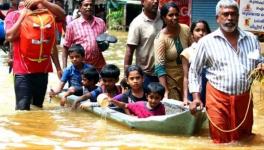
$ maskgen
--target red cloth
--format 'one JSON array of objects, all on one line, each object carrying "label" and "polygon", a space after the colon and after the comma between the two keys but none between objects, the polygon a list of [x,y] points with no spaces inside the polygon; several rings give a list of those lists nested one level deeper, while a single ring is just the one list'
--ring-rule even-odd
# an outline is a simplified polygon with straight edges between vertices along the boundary
[{"label": "red cloth", "polygon": [[[49,60],[49,64],[48,66],[44,66],[40,67],[42,71],[43,68],[43,71],[39,72],[40,71],[34,72],[36,71],[29,71],[31,66],[26,66],[20,52],[20,40],[19,38],[14,41],[13,42],[13,49],[14,53],[13,60],[14,60],[13,65],[13,70],[14,74],[20,74],[37,73],[43,73],[52,72],[52,67],[50,58]],[[10,29],[15,23],[19,17],[19,11],[12,11],[6,16],[5,21],[5,26],[6,30]]]},{"label": "red cloth", "polygon": [[[207,83],[206,91],[206,106],[207,112],[212,122],[222,130],[230,130],[236,128],[241,122],[244,119],[250,97],[248,92],[238,95],[230,95],[222,92],[214,88],[211,84]],[[253,104],[251,99],[250,104],[247,116],[244,122],[241,127],[236,130],[232,132],[223,132],[219,130],[214,126],[213,126],[211,122],[209,124],[210,135],[214,143],[226,143],[239,140],[240,138],[252,135],[253,117]]]},{"label": "red cloth", "polygon": [[156,107],[151,110],[148,109],[146,105],[147,105],[147,102],[145,101],[137,101],[139,102],[132,103],[128,103],[127,106],[126,106],[130,113],[138,117],[139,118],[146,118],[152,116],[165,115],[165,108],[163,104],[161,103]]}]

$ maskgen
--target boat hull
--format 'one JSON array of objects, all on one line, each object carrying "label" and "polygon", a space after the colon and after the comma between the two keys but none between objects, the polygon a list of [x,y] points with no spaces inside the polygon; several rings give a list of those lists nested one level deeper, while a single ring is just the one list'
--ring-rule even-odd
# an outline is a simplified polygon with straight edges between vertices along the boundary
[{"label": "boat hull", "polygon": [[[146,118],[136,118],[138,117],[128,115],[111,108],[91,107],[84,109],[86,111],[102,116],[120,123],[129,127],[141,130],[173,134],[189,135],[193,135],[193,134],[198,132],[201,128],[206,119],[206,115],[204,111],[198,111],[195,116],[191,115],[190,111],[185,107],[182,106],[182,102],[175,100],[169,99],[165,99],[161,102],[165,105],[166,115],[160,116],[153,116]],[[73,103],[79,96],[72,95],[67,97],[68,103]],[[58,96],[61,97],[61,94]]]}]

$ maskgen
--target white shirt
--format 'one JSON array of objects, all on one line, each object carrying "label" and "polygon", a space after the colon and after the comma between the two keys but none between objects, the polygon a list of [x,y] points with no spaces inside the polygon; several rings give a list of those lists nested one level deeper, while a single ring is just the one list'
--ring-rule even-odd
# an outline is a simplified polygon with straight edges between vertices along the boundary
[{"label": "white shirt", "polygon": [[189,89],[191,93],[195,92],[199,92],[199,83],[198,81],[203,67],[205,66],[207,70],[206,77],[211,85],[218,90],[228,94],[235,95],[241,94],[249,90],[250,85],[249,76],[250,72],[257,66],[258,60],[249,58],[250,54],[256,51],[260,54],[260,45],[257,39],[253,34],[239,29],[239,37],[237,47],[237,51],[234,49],[224,36],[220,29],[204,37],[198,42],[197,49],[197,54],[195,58],[192,62],[190,67],[189,76]]}]

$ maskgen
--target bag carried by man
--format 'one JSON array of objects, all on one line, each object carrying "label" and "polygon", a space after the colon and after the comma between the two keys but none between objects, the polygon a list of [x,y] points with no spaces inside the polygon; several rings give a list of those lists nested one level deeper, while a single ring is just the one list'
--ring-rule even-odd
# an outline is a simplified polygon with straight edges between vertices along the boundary
[{"label": "bag carried by man", "polygon": [[47,69],[50,64],[51,52],[52,48],[55,43],[56,33],[55,31],[56,27],[55,20],[53,16],[49,11],[45,9],[40,9],[42,10],[35,10],[27,13],[20,27],[20,52],[25,65],[29,72],[46,72],[46,67]]}]

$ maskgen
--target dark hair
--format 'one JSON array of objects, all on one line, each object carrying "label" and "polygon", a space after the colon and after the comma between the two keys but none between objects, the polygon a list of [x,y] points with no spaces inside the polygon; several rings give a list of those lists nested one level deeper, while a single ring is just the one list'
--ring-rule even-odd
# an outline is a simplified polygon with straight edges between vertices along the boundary
[{"label": "dark hair", "polygon": [[128,77],[130,72],[135,71],[137,71],[142,77],[144,75],[142,70],[140,66],[136,65],[132,65],[128,66],[128,68],[126,70],[125,74],[128,79]]},{"label": "dark hair", "polygon": [[127,82],[126,78],[123,78],[120,82],[120,86],[123,88],[127,89],[130,88],[130,87]]},{"label": "dark hair", "polygon": [[99,80],[99,73],[97,71],[95,67],[91,66],[92,67],[86,68],[84,70],[83,69],[81,73],[84,77],[85,78],[89,80],[90,81],[94,81],[95,85]]},{"label": "dark hair", "polygon": [[163,17],[164,17],[168,14],[169,10],[171,7],[175,8],[179,13],[180,11],[176,3],[174,2],[169,2],[167,3],[166,3],[161,7],[160,12],[160,16]]},{"label": "dark hair", "polygon": [[102,79],[103,78],[113,78],[118,79],[120,74],[120,70],[116,65],[112,64],[106,64],[102,69],[100,73]]},{"label": "dark hair", "polygon": [[146,91],[148,95],[151,93],[157,93],[161,96],[162,96],[163,99],[165,93],[165,89],[164,86],[163,86],[158,82],[152,82],[148,84]]},{"label": "dark hair", "polygon": [[[84,0],[80,0],[79,2],[79,6],[81,6]],[[95,0],[92,0],[93,5],[95,5]]]},{"label": "dark hair", "polygon": [[190,33],[193,34],[194,29],[197,25],[199,23],[203,23],[204,24],[207,31],[207,33],[211,33],[210,27],[209,27],[208,23],[204,20],[199,20],[197,21],[192,23],[190,29]]},{"label": "dark hair", "polygon": [[75,52],[79,54],[83,57],[85,56],[85,51],[81,44],[73,44],[68,50],[68,52],[69,54],[73,52]]}]

